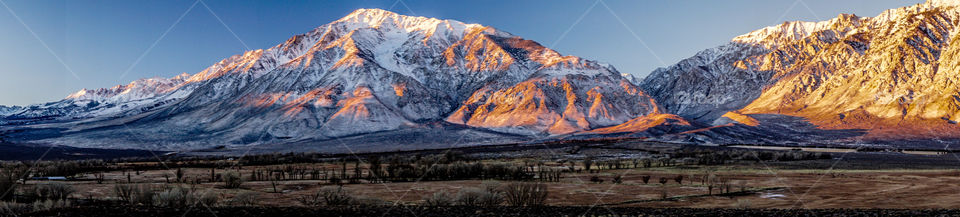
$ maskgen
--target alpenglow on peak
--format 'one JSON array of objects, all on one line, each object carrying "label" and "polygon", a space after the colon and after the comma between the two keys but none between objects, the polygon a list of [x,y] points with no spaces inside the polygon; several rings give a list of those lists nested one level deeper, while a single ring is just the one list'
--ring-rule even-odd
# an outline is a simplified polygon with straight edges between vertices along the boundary
[{"label": "alpenglow on peak", "polygon": [[928,3],[932,5],[943,6],[955,6],[960,5],[960,0],[929,0]]}]

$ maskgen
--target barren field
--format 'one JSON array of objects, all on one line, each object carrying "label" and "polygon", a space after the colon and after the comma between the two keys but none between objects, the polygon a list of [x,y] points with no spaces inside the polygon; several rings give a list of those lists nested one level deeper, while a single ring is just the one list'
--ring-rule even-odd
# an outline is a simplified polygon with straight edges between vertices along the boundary
[{"label": "barren field", "polygon": [[[939,169],[915,171],[899,170],[820,170],[766,169],[758,164],[758,168],[728,167],[668,167],[652,169],[632,169],[606,170],[596,173],[576,173],[564,178],[559,182],[548,182],[549,195],[546,204],[556,206],[589,206],[593,205],[616,206],[710,208],[944,208],[956,209],[960,207],[960,171]],[[342,187],[356,196],[382,199],[386,202],[413,205],[421,203],[422,199],[437,192],[455,193],[464,188],[479,187],[485,182],[498,182],[475,180],[458,180],[454,181],[433,181],[381,183],[346,184]],[[260,205],[279,206],[297,205],[296,198],[330,185],[326,180],[305,180],[300,181],[284,181],[278,187],[282,193],[274,193],[271,183],[267,181],[247,181],[239,189],[225,189],[218,183],[188,184],[183,185],[202,189],[229,198],[241,192],[261,192]],[[748,192],[741,194],[708,195],[708,187],[701,183],[700,176],[704,171],[713,171],[736,182],[742,182]],[[77,188],[78,198],[104,198],[113,197],[114,182],[99,184],[92,180],[84,181],[66,181]],[[163,174],[175,174],[174,170],[143,171],[140,176],[134,176],[133,182],[166,185]],[[107,179],[124,180],[126,176],[119,172],[106,174]],[[188,176],[209,173],[209,170],[193,169],[186,172]],[[623,176],[623,183],[611,183],[611,178],[619,174]],[[668,184],[656,183],[659,177],[670,177]],[[602,183],[590,182],[592,175],[606,180]],[[679,184],[673,179],[679,175],[687,177]],[[647,175],[652,177],[649,183],[643,184],[642,177]],[[669,196],[662,200],[661,193],[665,191]],[[49,182],[30,182],[26,186]],[[740,191],[739,186],[734,186],[734,191]]]},{"label": "barren field", "polygon": [[[133,209],[122,212],[167,212],[171,210],[231,213],[230,207],[257,212],[283,212],[302,209],[320,210],[333,209],[332,213],[372,209],[355,213],[405,215],[413,213],[395,213],[394,209],[415,209],[425,212],[430,207],[452,212],[489,212],[495,216],[507,209],[542,206],[574,210],[563,215],[619,215],[613,209],[644,216],[648,213],[706,215],[713,214],[705,210],[725,210],[732,217],[751,210],[767,210],[751,214],[774,215],[784,214],[768,209],[819,212],[835,209],[862,209],[854,213],[883,213],[893,209],[906,209],[899,214],[908,215],[920,210],[940,210],[949,214],[960,207],[960,170],[956,169],[960,161],[952,153],[932,154],[917,154],[898,152],[821,152],[798,150],[760,150],[724,147],[698,147],[616,142],[610,144],[560,145],[526,148],[497,147],[491,149],[455,150],[337,156],[318,154],[254,155],[243,158],[192,156],[133,160],[93,161],[43,161],[34,166],[29,162],[7,162],[0,170],[24,173],[4,177],[31,177],[17,183],[3,204],[7,210],[15,210],[21,204],[34,207],[21,214],[59,215],[101,206],[105,209]],[[132,201],[118,190],[124,187],[144,189],[158,195],[179,191],[185,195],[177,205],[172,205],[158,196],[150,197],[148,203]],[[544,198],[537,203],[518,205],[508,200],[518,183],[541,186]],[[464,195],[479,190],[501,198],[491,206],[477,206],[463,201]],[[48,194],[38,193],[51,186],[68,186],[72,191],[62,199],[66,204],[51,203]],[[333,191],[350,200],[335,205],[322,193]],[[50,174],[71,174],[59,180],[44,180],[49,178],[60,179]]]}]

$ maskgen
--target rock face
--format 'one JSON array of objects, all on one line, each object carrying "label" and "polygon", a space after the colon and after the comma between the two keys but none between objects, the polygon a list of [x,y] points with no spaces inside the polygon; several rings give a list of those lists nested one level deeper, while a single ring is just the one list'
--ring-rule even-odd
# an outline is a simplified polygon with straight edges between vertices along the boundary
[{"label": "rock face", "polygon": [[747,125],[763,125],[748,114],[774,114],[801,117],[823,129],[869,129],[868,139],[925,139],[957,138],[960,132],[957,122],[960,118],[960,62],[960,41],[957,36],[960,11],[957,1],[935,1],[886,11],[875,17],[862,17],[844,14],[830,20],[819,22],[789,22],[755,31],[735,38],[728,44],[704,51],[671,67],[657,70],[641,82],[641,87],[654,97],[665,110],[699,122],[722,124],[731,121]]},{"label": "rock face", "polygon": [[[292,38],[269,49],[251,51],[225,59],[192,76],[183,75],[170,79],[147,79],[108,89],[82,90],[59,102],[40,106],[32,106],[6,118],[7,140],[95,147],[119,147],[126,142],[154,149],[200,148],[224,144],[229,145],[310,143],[314,141],[332,141],[354,136],[395,132],[444,132],[455,129],[457,137],[504,137],[503,133],[527,137],[566,134],[613,126],[660,111],[654,101],[611,66],[573,56],[564,56],[535,42],[487,26],[430,18],[405,16],[378,9],[360,9],[343,18]],[[28,133],[42,127],[56,133]],[[65,111],[65,106],[83,107],[84,102],[88,108]]]}]

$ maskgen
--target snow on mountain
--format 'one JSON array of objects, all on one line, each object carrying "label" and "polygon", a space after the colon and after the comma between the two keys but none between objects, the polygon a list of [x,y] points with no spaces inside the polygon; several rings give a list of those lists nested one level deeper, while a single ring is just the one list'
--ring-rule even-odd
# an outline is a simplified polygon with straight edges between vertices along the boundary
[{"label": "snow on mountain", "polygon": [[642,80],[641,80],[632,74],[626,73],[621,73],[621,77],[623,77],[633,84],[635,85],[639,85],[640,84]]},{"label": "snow on mountain", "polygon": [[19,106],[6,106],[0,105],[0,117],[5,116],[9,114],[13,113],[23,108]]},{"label": "snow on mountain", "polygon": [[189,75],[185,73],[168,79],[162,78],[152,78],[136,80],[126,85],[120,85],[110,88],[102,88],[94,90],[83,89],[66,97],[66,99],[79,100],[117,101],[129,101],[153,97],[171,91],[175,87],[183,83]]},{"label": "snow on mountain", "polygon": [[957,83],[960,79],[957,66],[959,42],[957,35],[960,16],[957,1],[933,0],[926,3],[886,11],[874,18],[843,14],[833,19],[820,22],[789,22],[755,31],[735,38],[729,44],[706,50],[671,67],[656,70],[640,84],[668,112],[705,123],[735,123],[754,126],[765,125],[745,115],[754,114],[776,114],[804,118],[822,129],[869,129],[866,139],[903,139],[955,138],[960,129],[956,123],[960,118],[960,94]]},{"label": "snow on mountain", "polygon": [[185,73],[171,78],[151,78],[137,80],[125,85],[120,85],[110,88],[102,88],[90,90],[83,89],[67,96],[62,100],[48,103],[29,105],[21,109],[11,110],[4,114],[7,123],[25,124],[40,121],[61,121],[113,115],[123,112],[136,112],[140,110],[147,110],[152,107],[160,106],[175,99],[176,95],[168,95],[184,83],[189,75]]},{"label": "snow on mountain", "polygon": [[[564,134],[617,125],[659,111],[655,102],[630,81],[624,78],[611,66],[573,56],[564,56],[535,42],[490,27],[451,20],[406,16],[378,9],[360,9],[343,18],[291,38],[282,44],[263,50],[255,50],[227,58],[192,76],[180,76],[169,81],[147,80],[140,83],[93,91],[81,91],[58,103],[97,102],[164,102],[148,109],[132,106],[137,111],[77,112],[77,117],[92,117],[85,120],[45,126],[63,130],[50,137],[6,135],[14,140],[94,147],[118,147],[132,143],[155,149],[189,149],[219,145],[276,144],[339,144],[340,138],[352,138],[364,135],[384,135],[393,132],[427,136],[429,140],[449,142],[445,135],[469,138],[478,142],[494,138],[524,138]],[[397,146],[396,141],[378,139],[372,143]],[[432,142],[416,139],[425,145]],[[501,133],[521,136],[505,136]]]},{"label": "snow on mountain", "polygon": [[643,137],[650,140],[706,144],[741,143],[854,144],[910,141],[917,146],[960,140],[960,73],[960,43],[957,37],[960,6],[957,1],[933,0],[923,4],[888,10],[873,18],[842,14],[830,20],[815,22],[792,21],[744,34],[723,45],[702,51],[669,67],[658,69],[642,80],[620,73],[610,65],[559,53],[534,42],[488,26],[431,18],[406,16],[378,9],[362,9],[270,48],[250,51],[226,58],[193,75],[139,80],[112,88],[79,91],[60,101],[19,108],[0,108],[0,135],[5,141],[110,148],[188,150],[224,145],[233,147],[249,145],[266,150],[306,150],[332,152],[434,148],[449,145],[476,145],[523,141],[535,138]]}]

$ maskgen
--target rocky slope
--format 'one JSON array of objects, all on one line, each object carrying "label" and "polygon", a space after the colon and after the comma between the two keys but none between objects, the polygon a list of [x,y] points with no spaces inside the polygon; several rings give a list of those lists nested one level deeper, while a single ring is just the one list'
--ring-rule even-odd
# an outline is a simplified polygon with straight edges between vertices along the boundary
[{"label": "rocky slope", "polygon": [[957,38],[960,10],[958,1],[933,0],[922,4],[886,11],[875,17],[862,17],[845,14],[823,22],[789,22],[755,31],[738,37],[728,44],[704,51],[671,67],[657,70],[641,82],[641,86],[668,112],[704,123],[725,124],[731,121],[746,125],[762,125],[749,114],[775,114],[803,118],[821,129],[868,129],[867,139],[923,139],[956,138],[960,130],[956,122],[960,119],[960,93],[957,82],[960,78],[959,57],[960,42]]}]

